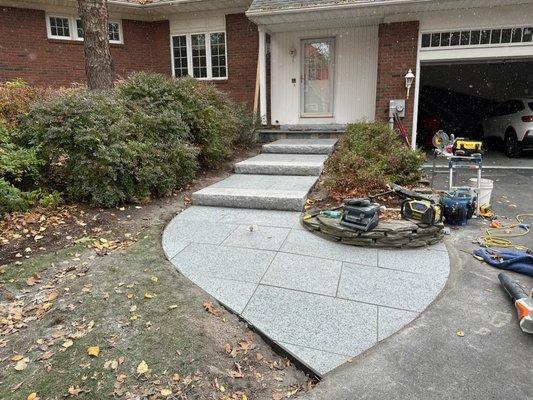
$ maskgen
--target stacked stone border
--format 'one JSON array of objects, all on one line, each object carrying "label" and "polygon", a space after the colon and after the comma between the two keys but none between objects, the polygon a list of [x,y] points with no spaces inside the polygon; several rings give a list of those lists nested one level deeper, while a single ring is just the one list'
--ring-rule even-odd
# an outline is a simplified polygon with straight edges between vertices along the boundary
[{"label": "stacked stone border", "polygon": [[339,220],[320,216],[306,217],[305,212],[301,218],[301,222],[304,227],[311,232],[325,239],[332,241],[341,242],[348,245],[376,248],[415,248],[422,247],[439,243],[443,239],[444,235],[443,231],[444,225],[441,223],[434,225],[427,225],[405,220],[393,220],[382,222],[375,228],[368,232],[352,230],[341,225]]}]

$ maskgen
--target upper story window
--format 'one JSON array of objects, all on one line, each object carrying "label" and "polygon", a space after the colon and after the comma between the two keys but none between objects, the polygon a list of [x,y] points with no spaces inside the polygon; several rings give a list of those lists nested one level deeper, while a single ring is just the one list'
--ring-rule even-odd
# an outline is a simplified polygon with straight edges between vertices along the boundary
[{"label": "upper story window", "polygon": [[[47,23],[48,37],[54,39],[77,40],[83,40],[84,33],[81,19],[76,16],[61,16],[49,15],[47,18]],[[122,30],[121,22],[117,21],[110,21],[108,24],[108,35],[110,43],[123,43]]]},{"label": "upper story window", "polygon": [[225,32],[211,32],[209,33],[203,33],[179,35],[172,37],[172,43],[173,71],[175,76],[179,77],[188,75],[200,79],[227,79],[227,60],[226,37]]},{"label": "upper story window", "polygon": [[516,44],[533,44],[533,27],[507,27],[503,28],[493,28],[483,29],[463,30],[444,32],[423,33],[421,47],[424,49],[443,48],[461,46],[490,46]]}]

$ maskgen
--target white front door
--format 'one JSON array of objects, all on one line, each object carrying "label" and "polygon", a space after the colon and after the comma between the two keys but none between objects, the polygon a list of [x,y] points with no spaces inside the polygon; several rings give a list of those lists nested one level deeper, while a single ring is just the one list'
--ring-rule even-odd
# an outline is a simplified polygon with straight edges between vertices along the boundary
[{"label": "white front door", "polygon": [[300,106],[301,117],[319,118],[322,117],[333,117],[334,81],[335,51],[335,38],[325,38],[323,39],[310,39],[302,40],[302,54],[301,95]]}]

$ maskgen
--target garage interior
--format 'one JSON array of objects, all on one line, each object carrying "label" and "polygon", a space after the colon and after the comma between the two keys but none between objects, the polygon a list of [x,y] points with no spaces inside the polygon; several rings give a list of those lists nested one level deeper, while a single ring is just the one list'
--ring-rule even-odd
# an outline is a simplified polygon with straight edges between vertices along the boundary
[{"label": "garage interior", "polygon": [[449,134],[453,133],[458,137],[476,137],[476,129],[480,121],[488,116],[499,103],[509,99],[525,97],[533,97],[533,59],[523,60],[503,60],[460,62],[445,62],[422,64],[419,99],[417,146],[425,148],[432,148],[431,140],[435,132],[440,129]]}]

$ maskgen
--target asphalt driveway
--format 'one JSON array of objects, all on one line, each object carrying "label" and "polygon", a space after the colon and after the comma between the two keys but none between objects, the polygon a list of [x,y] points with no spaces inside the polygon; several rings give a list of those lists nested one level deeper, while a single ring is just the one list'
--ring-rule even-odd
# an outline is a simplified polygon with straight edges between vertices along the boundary
[{"label": "asphalt driveway", "polygon": [[[338,400],[377,399],[533,399],[533,368],[531,363],[533,351],[533,335],[527,335],[519,329],[513,305],[500,286],[497,277],[499,271],[477,261],[470,254],[476,246],[471,242],[482,233],[484,223],[472,222],[469,226],[453,232],[446,242],[452,261],[452,266],[450,278],[445,289],[431,307],[406,328],[370,349],[362,355],[328,374],[307,399],[333,399]],[[511,217],[519,213],[533,212],[533,170],[512,170],[494,169],[485,171],[484,177],[496,181],[493,196],[493,209],[497,214]],[[522,285],[529,288],[533,287],[533,279],[522,275],[512,274]],[[438,185],[445,186],[446,172],[437,174]],[[521,241],[533,247],[533,234]],[[465,336],[458,336],[457,331],[463,331]]]}]

